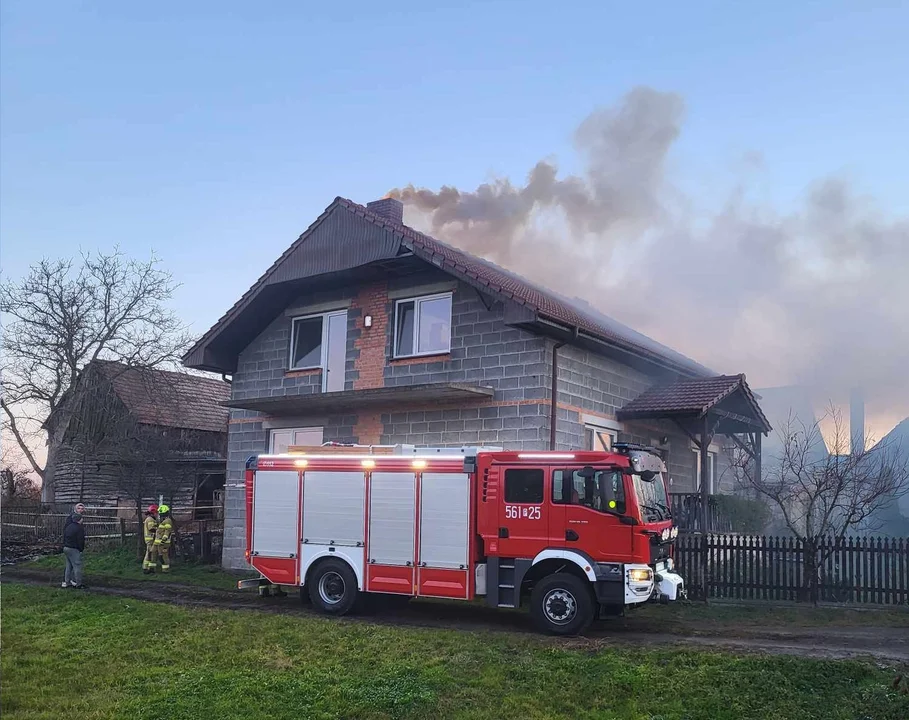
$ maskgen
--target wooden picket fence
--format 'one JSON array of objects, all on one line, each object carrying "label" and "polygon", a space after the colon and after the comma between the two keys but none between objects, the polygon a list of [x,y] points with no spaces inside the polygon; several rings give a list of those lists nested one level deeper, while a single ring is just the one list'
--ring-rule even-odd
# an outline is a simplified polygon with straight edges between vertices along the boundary
[{"label": "wooden picket fence", "polygon": [[[0,535],[4,543],[37,546],[60,546],[68,513],[44,511],[41,507],[11,507],[3,506],[0,510]],[[83,520],[87,546],[93,549],[107,549],[120,546],[134,547],[141,532],[141,521],[133,517],[117,517],[118,508],[93,508],[87,510]],[[181,520],[177,519],[177,530],[178,554],[201,559],[206,562],[219,562],[223,540],[223,520]],[[192,517],[194,508],[182,509],[182,514]]]},{"label": "wooden picket fence", "polygon": [[841,539],[823,539],[811,546],[791,537],[748,536],[725,534],[682,534],[677,541],[676,556],[679,571],[686,580],[689,596],[694,599],[717,598],[749,600],[909,605],[909,538],[852,537]]}]

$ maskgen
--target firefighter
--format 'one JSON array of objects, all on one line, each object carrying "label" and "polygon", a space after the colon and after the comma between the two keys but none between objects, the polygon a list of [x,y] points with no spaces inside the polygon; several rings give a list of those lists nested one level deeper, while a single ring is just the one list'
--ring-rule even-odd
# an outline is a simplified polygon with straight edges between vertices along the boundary
[{"label": "firefighter", "polygon": [[165,504],[158,506],[158,523],[155,534],[154,545],[157,551],[158,556],[161,560],[161,569],[163,573],[168,573],[170,569],[170,560],[169,553],[172,541],[173,526],[173,522],[170,516],[170,508]]},{"label": "firefighter", "polygon": [[158,506],[154,504],[149,506],[145,514],[146,516],[143,523],[144,539],[146,546],[146,552],[143,563],[143,574],[154,574],[157,564],[157,551],[155,543],[158,520],[157,516],[158,510]]}]

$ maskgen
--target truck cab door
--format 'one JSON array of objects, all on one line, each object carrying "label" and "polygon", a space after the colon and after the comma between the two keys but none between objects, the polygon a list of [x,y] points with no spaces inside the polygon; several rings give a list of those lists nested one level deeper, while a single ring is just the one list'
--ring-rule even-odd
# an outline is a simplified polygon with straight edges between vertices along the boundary
[{"label": "truck cab door", "polygon": [[550,532],[545,490],[547,486],[546,477],[548,468],[544,466],[534,467],[518,466],[501,468],[501,474],[503,489],[499,506],[497,549],[494,553],[500,557],[521,558],[531,558],[548,545]]},{"label": "truck cab door", "polygon": [[[612,561],[631,561],[633,557],[633,526],[623,523],[621,516],[626,511],[625,479],[621,472],[598,468],[593,478],[584,477],[580,467],[555,468],[552,473],[553,507],[561,508],[551,514],[554,521],[551,531],[552,539],[561,547],[582,551],[597,559],[604,559]],[[615,499],[615,507],[606,507],[608,503],[600,493],[599,483],[608,482],[612,489],[611,497]]]}]

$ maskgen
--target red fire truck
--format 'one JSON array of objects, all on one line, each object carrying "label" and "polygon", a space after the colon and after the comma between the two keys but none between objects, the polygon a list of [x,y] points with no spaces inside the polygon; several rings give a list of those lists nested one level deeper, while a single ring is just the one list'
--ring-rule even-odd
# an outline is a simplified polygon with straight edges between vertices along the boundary
[{"label": "red fire truck", "polygon": [[367,447],[363,446],[308,448],[303,452],[251,457],[246,470],[247,560],[262,576],[238,586],[298,586],[318,610],[339,616],[351,610],[361,592],[469,600],[483,596],[491,607],[514,608],[527,604],[539,628],[558,635],[582,632],[598,614],[620,614],[647,601],[673,602],[685,592],[682,578],[673,571],[673,542],[676,537],[667,500],[664,461],[650,448],[618,443],[612,452],[521,452],[484,448]]}]

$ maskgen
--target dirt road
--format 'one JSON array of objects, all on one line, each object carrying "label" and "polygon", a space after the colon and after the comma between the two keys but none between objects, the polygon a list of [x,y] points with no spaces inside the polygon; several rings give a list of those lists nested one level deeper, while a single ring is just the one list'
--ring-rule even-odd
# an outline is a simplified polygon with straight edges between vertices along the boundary
[{"label": "dirt road", "polygon": [[[640,628],[629,629],[620,622],[605,621],[597,624],[583,637],[551,640],[557,644],[594,649],[612,646],[692,646],[745,653],[783,654],[829,659],[868,657],[889,663],[909,663],[909,628],[820,626],[775,628],[771,627],[686,627],[678,633],[648,632]],[[311,615],[314,611],[295,594],[274,598],[259,598],[255,592],[243,593],[161,582],[145,583],[122,579],[96,579],[88,592],[105,595],[186,606],[295,615]],[[409,603],[371,603],[361,614],[337,620],[341,622],[365,622],[489,632],[534,632],[527,614],[522,612],[504,612],[476,605],[458,605],[418,601]],[[58,581],[46,572],[5,566],[2,572],[2,581],[54,587]]]}]

